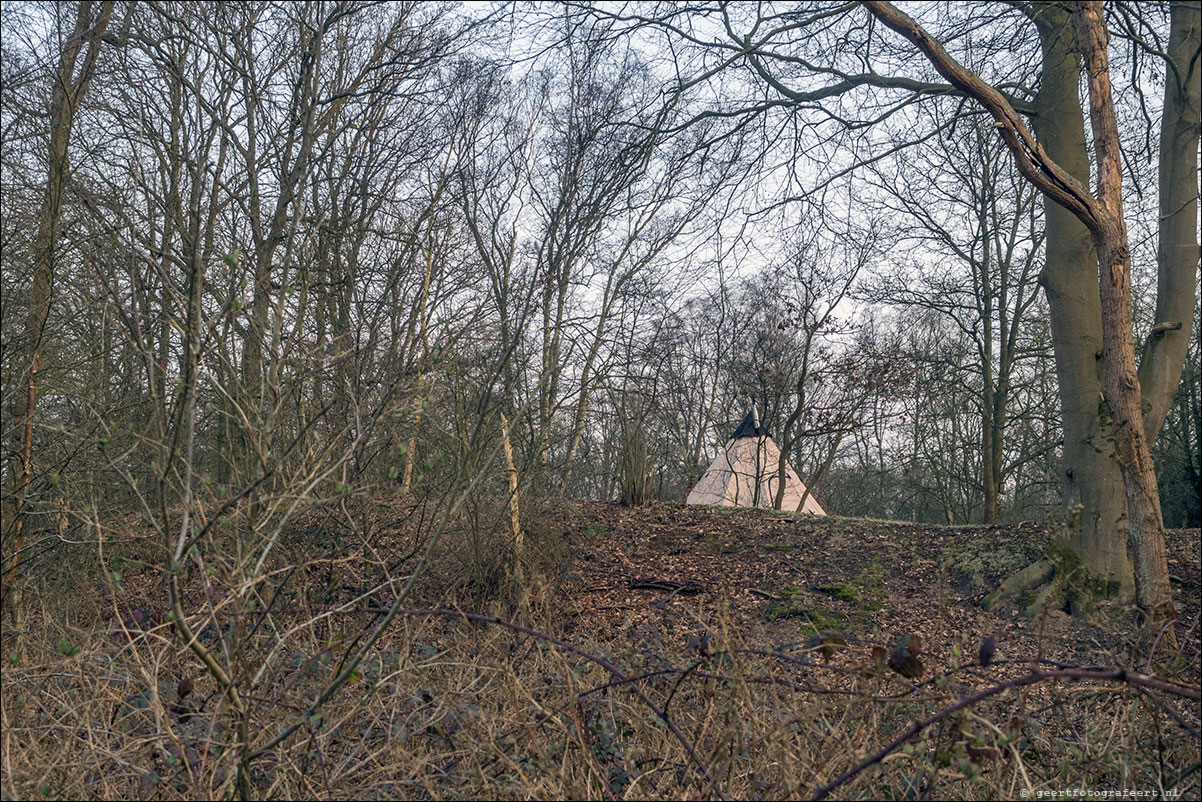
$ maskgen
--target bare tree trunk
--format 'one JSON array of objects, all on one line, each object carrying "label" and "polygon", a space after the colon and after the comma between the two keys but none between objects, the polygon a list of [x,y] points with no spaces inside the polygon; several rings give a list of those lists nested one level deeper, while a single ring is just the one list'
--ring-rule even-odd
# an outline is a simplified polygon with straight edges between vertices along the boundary
[{"label": "bare tree trunk", "polygon": [[564,469],[558,484],[562,492],[566,492],[569,486],[573,468],[573,461],[582,441],[585,428],[585,420],[590,400],[594,366],[602,345],[606,325],[613,306],[612,288],[613,278],[611,274],[590,348],[581,371],[580,382],[580,396],[573,423],[569,447],[564,459]]},{"label": "bare tree trunk", "polygon": [[[1111,437],[1109,417],[1099,410],[1101,387],[1096,354],[1102,350],[1100,294],[1097,284],[1096,256],[1086,226],[1068,209],[1045,195],[1044,206],[1046,225],[1045,266],[1040,278],[1049,307],[1063,428],[1061,498],[1066,517],[1079,506],[1070,546],[1093,577],[1122,597],[1134,596],[1134,573],[1124,538],[1119,535],[1125,524],[1125,499],[1117,490],[1122,481]],[[1040,5],[1035,21],[1043,50],[1042,71],[1034,129],[1048,155],[1082,183],[1088,183],[1090,172],[1079,91],[1078,55],[1070,12],[1057,4]]]},{"label": "bare tree trunk", "polygon": [[[1001,268],[991,260],[992,241],[989,214],[991,195],[995,178],[991,170],[992,164],[985,160],[982,166],[981,189],[977,196],[978,229],[981,253],[977,266],[977,294],[982,333],[981,352],[982,360],[981,379],[981,471],[983,503],[982,522],[986,524],[996,523],[998,514],[998,502],[1000,478],[998,469],[1000,443],[995,442],[997,403],[995,387],[994,336],[993,328],[995,305],[992,270]],[[1004,317],[1006,309],[998,309],[1000,316]]]},{"label": "bare tree trunk", "polygon": [[1202,22],[1195,10],[1179,3],[1172,5],[1164,101],[1160,135],[1158,284],[1155,324],[1144,346],[1139,375],[1143,399],[1144,432],[1149,449],[1152,445],[1175,398],[1189,343],[1198,277],[1199,245],[1197,241],[1199,120],[1202,115],[1202,66],[1197,59],[1202,42]]},{"label": "bare tree trunk", "polygon": [[[25,332],[29,354],[23,392],[17,394],[13,417],[22,421],[21,439],[12,473],[15,485],[9,516],[3,531],[10,534],[10,556],[0,581],[0,605],[7,598],[19,574],[18,565],[24,542],[28,498],[33,475],[33,435],[38,393],[38,373],[41,363],[57,265],[56,249],[61,219],[62,205],[69,173],[68,149],[75,113],[87,89],[102,40],[112,15],[114,2],[102,2],[93,19],[93,2],[79,3],[73,32],[60,51],[49,112],[48,174],[33,245],[33,275]],[[86,45],[83,61],[77,72],[76,64]]]},{"label": "bare tree trunk", "polygon": [[1103,340],[1103,391],[1116,425],[1116,441],[1127,502],[1129,544],[1134,562],[1137,602],[1154,621],[1172,618],[1172,592],[1168,574],[1160,501],[1149,441],[1145,434],[1141,390],[1136,369],[1131,288],[1131,259],[1122,201],[1122,154],[1112,96],[1107,48],[1108,40],[1101,1],[1078,2],[1075,13],[1087,81],[1097,174],[1097,196],[1106,214],[1098,213],[1091,231],[1099,262]]},{"label": "bare tree trunk", "polygon": [[420,427],[424,402],[424,372],[419,372],[416,387],[417,393],[413,418],[413,426],[407,446],[406,460],[404,465],[400,487],[400,492],[405,495],[410,491],[416,450],[418,443],[418,435]]},{"label": "bare tree trunk", "polygon": [[[427,247],[425,270],[416,314],[419,331],[419,343],[421,350],[418,360],[418,374],[416,382],[416,400],[413,421],[413,428],[410,438],[400,488],[401,493],[406,495],[410,490],[424,402],[425,381],[430,359],[428,303],[430,287],[435,259],[434,210],[444,185],[441,180],[438,189],[431,204],[427,236]],[[443,173],[445,177],[448,164],[444,164]]]},{"label": "bare tree trunk", "polygon": [[795,511],[799,512],[804,509],[807,501],[812,495],[812,487],[817,485],[822,479],[833,463],[838,453],[838,448],[847,434],[840,434],[831,443],[827,451],[827,455],[817,470],[809,473],[803,481],[805,489]]},{"label": "bare tree trunk", "polygon": [[[802,375],[798,380],[796,388],[797,400],[781,432],[780,455],[775,471],[777,478],[777,486],[773,502],[773,509],[782,510],[786,486],[786,479],[788,467],[788,454],[797,438],[792,434],[799,420],[805,405],[806,394],[804,385],[808,378],[807,372],[803,369]],[[802,507],[808,492],[808,487],[802,501]]]},{"label": "bare tree trunk", "polygon": [[[271,453],[278,386],[273,382],[265,350],[272,332],[268,321],[273,303],[273,273],[276,269],[275,256],[280,245],[290,240],[296,222],[289,217],[299,203],[309,175],[311,158],[319,126],[317,119],[317,90],[324,26],[308,27],[300,62],[300,74],[294,86],[291,112],[295,115],[296,127],[290,131],[287,153],[295,147],[296,154],[290,165],[285,161],[279,165],[279,193],[264,231],[257,190],[253,190],[251,201],[255,247],[249,333],[243,358],[244,430],[249,422],[252,430],[244,431],[238,439],[234,470],[242,472],[242,482],[251,483],[261,478],[273,461]],[[248,114],[247,126],[250,158],[247,168],[252,174],[252,187],[256,186],[254,174],[260,167],[255,160],[254,114]],[[258,495],[251,493],[248,518],[253,523]],[[238,56],[248,61],[242,66],[249,71],[253,57],[248,49]]]},{"label": "bare tree trunk", "polygon": [[510,524],[514,547],[516,572],[520,577],[522,570],[522,563],[524,547],[524,536],[520,521],[520,512],[518,495],[519,483],[519,473],[514,459],[510,436],[508,418],[502,413],[501,419],[502,441],[508,484],[509,496],[508,503],[510,514]]}]

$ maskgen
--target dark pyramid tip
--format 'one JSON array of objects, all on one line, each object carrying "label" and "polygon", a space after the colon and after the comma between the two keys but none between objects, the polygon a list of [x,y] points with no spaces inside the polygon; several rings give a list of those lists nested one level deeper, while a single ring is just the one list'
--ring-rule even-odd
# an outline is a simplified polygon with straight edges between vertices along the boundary
[{"label": "dark pyramid tip", "polygon": [[741,423],[731,436],[732,440],[744,437],[756,437],[765,436],[768,434],[766,430],[760,426],[757,409],[753,406]]}]

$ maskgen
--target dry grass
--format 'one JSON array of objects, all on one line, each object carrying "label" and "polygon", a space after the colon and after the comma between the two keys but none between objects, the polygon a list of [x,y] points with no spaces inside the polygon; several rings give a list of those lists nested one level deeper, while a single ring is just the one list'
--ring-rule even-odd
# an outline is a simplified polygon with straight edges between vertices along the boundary
[{"label": "dry grass", "polygon": [[[250,763],[254,794],[261,798],[566,798],[804,798],[862,762],[915,722],[938,713],[965,696],[1028,674],[1040,665],[1008,660],[985,668],[975,665],[975,643],[941,644],[952,658],[929,661],[922,679],[908,679],[874,665],[855,643],[828,661],[805,643],[780,643],[772,627],[748,627],[727,590],[692,609],[682,628],[707,633],[704,642],[672,636],[603,636],[560,621],[562,585],[538,573],[510,600],[481,605],[470,569],[446,569],[462,580],[441,597],[427,586],[426,601],[460,600],[516,625],[469,621],[446,614],[400,615],[341,694],[310,716],[310,702],[377,618],[375,599],[326,617],[292,635],[281,634],[319,609],[303,592],[285,596],[244,647],[239,669],[249,678],[274,654],[258,685],[245,681],[255,745],[301,716],[307,720],[294,735]],[[230,797],[240,751],[220,689],[172,635],[170,621],[153,619],[154,586],[134,587],[136,570],[128,568],[119,588],[97,576],[73,584],[51,575],[29,591],[23,635],[3,666],[3,788],[16,798],[198,799]],[[1011,799],[1038,792],[1158,791],[1170,799],[1199,797],[1197,719],[1197,627],[1147,667],[1162,680],[1194,689],[1192,700],[1118,679],[1051,679],[1005,690],[936,721],[831,793],[834,798],[915,799]],[[292,577],[318,577],[329,560],[352,560],[349,542],[306,558]],[[138,598],[148,605],[140,622],[130,618]],[[193,598],[198,623],[212,615]],[[345,598],[327,589],[331,607]],[[143,544],[122,556],[130,565]],[[181,681],[195,684],[181,699]]]}]

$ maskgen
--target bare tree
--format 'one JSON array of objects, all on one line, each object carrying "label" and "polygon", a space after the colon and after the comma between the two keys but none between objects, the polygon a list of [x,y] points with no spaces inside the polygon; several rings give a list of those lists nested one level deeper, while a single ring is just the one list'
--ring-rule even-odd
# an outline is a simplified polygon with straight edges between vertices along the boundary
[{"label": "bare tree", "polygon": [[[1103,343],[1103,392],[1115,425],[1115,437],[1126,494],[1130,547],[1134,561],[1137,597],[1142,608],[1155,622],[1171,616],[1172,605],[1159,501],[1136,369],[1131,301],[1131,258],[1123,215],[1121,153],[1111,89],[1107,48],[1108,37],[1100,3],[1079,3],[1073,10],[1089,91],[1094,153],[1098,175],[1097,195],[1093,195],[1076,178],[1047,155],[1015,111],[998,92],[954,59],[915,21],[887,3],[866,2],[866,6],[882,22],[903,35],[922,51],[947,80],[974,98],[991,113],[1021,173],[1051,199],[1068,209],[1088,227],[1099,262]],[[1166,372],[1165,381],[1175,391],[1181,368]],[[1149,392],[1159,396],[1164,387],[1149,387]],[[1182,327],[1183,320],[1159,322]],[[1176,264],[1164,268],[1175,274]]]},{"label": "bare tree", "polygon": [[906,307],[931,309],[951,319],[956,336],[966,336],[975,347],[962,366],[980,391],[976,404],[981,416],[978,477],[982,498],[980,518],[984,523],[997,523],[1000,497],[1009,474],[1018,464],[1007,459],[1006,431],[1014,386],[1022,361],[1048,355],[1030,348],[1024,337],[1026,326],[1038,307],[1037,280],[1041,266],[1042,229],[1037,218],[1037,192],[1006,166],[1004,149],[992,139],[990,130],[961,119],[953,130],[939,132],[940,153],[912,152],[888,168],[879,163],[869,167],[888,194],[880,202],[884,209],[894,213],[898,236],[933,254],[934,259],[915,258],[911,272],[892,265],[879,273],[865,297]]},{"label": "bare tree", "polygon": [[[811,385],[823,369],[824,345],[820,339],[838,332],[837,312],[851,291],[865,265],[874,258],[878,246],[876,231],[851,229],[837,234],[837,241],[844,243],[841,249],[814,241],[793,256],[788,267],[789,283],[784,307],[785,317],[778,324],[778,329],[792,329],[797,335],[796,347],[800,361],[792,380],[792,400],[779,435],[781,453],[777,471],[777,487],[774,508],[781,509],[785,493],[789,454],[794,451],[800,437],[798,427],[804,416],[816,435],[819,409],[811,395]],[[854,409],[855,399],[846,397],[836,399],[829,409]],[[802,508],[818,477],[810,475],[806,477],[806,489],[798,508]],[[818,471],[825,471],[837,450],[837,441]],[[835,419],[846,420],[843,416],[836,415],[826,421],[828,430]],[[852,386],[852,374],[843,376],[845,386]]]},{"label": "bare tree", "polygon": [[2,577],[0,581],[0,604],[4,603],[19,574],[19,565],[24,547],[27,511],[34,470],[34,426],[39,390],[39,369],[46,343],[46,326],[53,297],[53,286],[57,276],[63,206],[70,189],[69,149],[75,117],[93,76],[103,40],[113,16],[114,2],[84,2],[76,5],[72,30],[60,44],[51,77],[47,140],[45,150],[46,179],[30,254],[32,278],[24,330],[25,350],[23,365],[18,372],[20,389],[13,394],[8,419],[19,422],[19,445],[12,449],[15,458],[8,472],[12,486],[3,505],[4,519],[0,525],[5,545]]},{"label": "bare tree", "polygon": [[[1110,278],[1111,288],[1090,293],[1099,252],[1123,257],[1120,172],[1095,197],[1086,190],[1090,162],[1080,115],[1078,52],[1105,56],[1105,30],[1098,10],[1075,13],[1079,20],[1098,18],[1096,25],[1078,25],[1072,8],[1060,3],[1002,5],[940,15],[950,37],[973,31],[967,54],[990,75],[987,80],[948,56],[936,37],[886,4],[866,3],[873,16],[864,18],[855,5],[743,6],[720,3],[682,8],[643,6],[620,16],[633,30],[655,33],[683,49],[681,92],[724,81],[721,99],[695,117],[765,121],[777,113],[790,124],[768,142],[777,147],[811,140],[815,147],[792,149],[795,157],[783,174],[792,182],[779,204],[809,195],[900,149],[896,143],[885,145],[872,132],[882,119],[907,119],[908,109],[923,98],[946,96],[970,100],[990,114],[1022,173],[1046,195],[1047,258],[1041,278],[1049,303],[1062,404],[1065,512],[1083,504],[1072,548],[1106,593],[1129,594],[1133,577],[1120,521],[1127,509],[1128,530],[1145,551],[1135,573],[1142,575],[1141,602],[1160,607],[1166,590],[1159,566],[1151,468],[1147,461],[1147,427],[1132,441],[1130,411],[1143,415],[1141,391],[1116,377],[1135,365],[1124,344],[1130,330],[1129,289],[1121,266]],[[1176,108],[1190,108],[1197,77],[1192,21],[1186,10],[1174,6],[1172,17],[1181,32],[1170,37],[1184,57],[1167,68],[1180,78],[1166,83],[1166,91],[1185,99]],[[1118,131],[1107,111],[1108,81],[1095,57],[1092,119],[1099,124],[1094,153],[1119,171]],[[1154,344],[1148,353],[1171,354],[1164,371],[1147,368],[1143,375],[1157,386],[1143,389],[1159,410],[1179,379],[1179,342],[1170,348]],[[1020,58],[986,58],[987,54],[1028,48],[1032,38],[1014,35],[1026,25],[1035,25],[1042,49],[1038,93]],[[1185,325],[1193,293],[1175,292],[1173,301],[1157,308],[1167,317],[1154,323],[1154,343]],[[1106,416],[1099,416],[1096,352],[1104,349],[1127,367],[1113,369]],[[1162,229],[1162,253],[1197,252],[1194,231],[1169,227]],[[909,44],[899,49],[876,33],[873,19],[905,32]],[[1196,281],[1195,260],[1161,268],[1189,284]],[[1144,24],[1131,38],[1162,58],[1168,57]],[[921,145],[933,136],[932,130],[916,128],[904,145]],[[1196,143],[1173,176],[1196,175],[1189,165]],[[1028,130],[1021,115],[1029,115],[1039,140]],[[1165,104],[1170,118],[1179,117],[1171,101]],[[1132,444],[1114,450],[1104,444]],[[1129,492],[1115,493],[1121,482]]]}]

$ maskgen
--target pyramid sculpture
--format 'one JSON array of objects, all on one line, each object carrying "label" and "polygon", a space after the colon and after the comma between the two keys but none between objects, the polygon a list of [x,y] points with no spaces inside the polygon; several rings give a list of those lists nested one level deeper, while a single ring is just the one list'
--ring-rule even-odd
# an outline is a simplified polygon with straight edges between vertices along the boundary
[{"label": "pyramid sculpture", "polygon": [[[773,507],[778,486],[780,449],[760,423],[754,402],[751,410],[731,436],[725,447],[717,456],[686,498],[686,504],[729,506]],[[827,515],[812,493],[807,497],[803,508],[802,501],[807,489],[791,466],[786,465],[785,476],[786,485],[782,506],[783,511],[798,511],[818,515]]]}]

